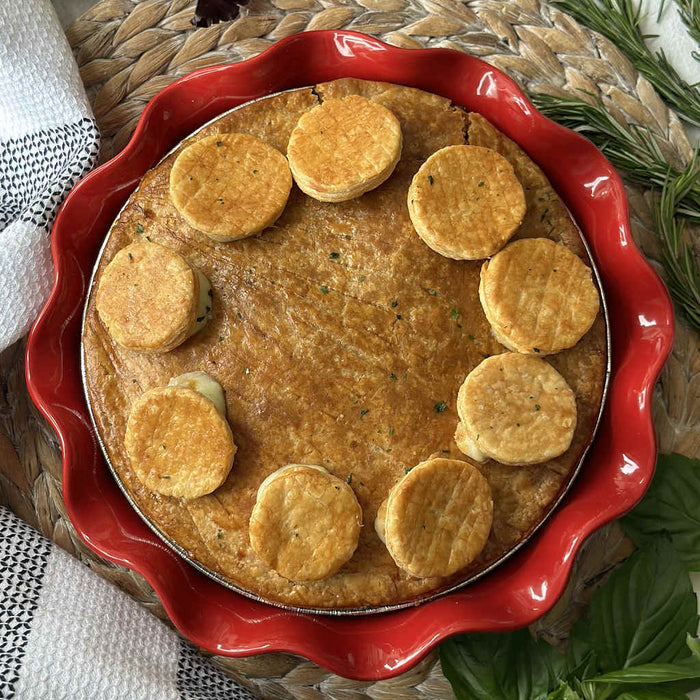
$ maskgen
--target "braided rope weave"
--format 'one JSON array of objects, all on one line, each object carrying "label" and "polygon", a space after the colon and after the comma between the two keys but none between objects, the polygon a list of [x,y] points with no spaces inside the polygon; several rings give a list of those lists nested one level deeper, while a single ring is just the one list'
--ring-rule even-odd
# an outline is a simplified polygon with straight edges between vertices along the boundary
[{"label": "braided rope weave", "polygon": [[[69,26],[67,33],[103,135],[102,160],[109,158],[125,146],[147,101],[174,80],[198,68],[241,60],[257,54],[281,38],[303,30],[350,29],[371,34],[395,45],[409,48],[444,47],[475,54],[511,75],[520,85],[530,90],[602,100],[608,110],[622,123],[637,122],[649,127],[668,162],[679,168],[689,160],[692,150],[679,119],[609,40],[584,28],[562,12],[535,0],[252,0],[236,21],[195,30],[190,23],[195,3],[190,0],[101,0]],[[118,585],[156,615],[168,619],[152,589],[139,575],[99,559],[80,540],[67,517],[61,497],[61,454],[54,434],[31,404],[23,380],[23,342],[0,354],[0,501],[108,580]],[[293,698],[444,698],[452,695],[434,652],[413,669],[396,678],[373,683],[347,680],[292,655],[272,654],[240,659],[217,657],[214,662],[262,697]],[[661,452],[700,453],[700,356],[697,336],[679,323],[673,354],[662,375],[654,397],[654,414]],[[571,581],[560,601],[535,627],[550,643],[561,644],[603,575],[628,555],[632,546],[615,524],[594,533],[578,556]],[[628,189],[634,237],[652,262],[660,255],[652,229],[648,195],[632,185]]]}]

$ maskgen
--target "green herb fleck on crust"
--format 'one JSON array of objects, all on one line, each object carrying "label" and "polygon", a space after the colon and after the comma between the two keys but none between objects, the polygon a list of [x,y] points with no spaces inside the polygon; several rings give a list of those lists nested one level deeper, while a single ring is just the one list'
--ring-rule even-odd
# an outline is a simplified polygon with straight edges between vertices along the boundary
[{"label": "green herb fleck on crust", "polygon": [[447,406],[446,402],[442,401],[438,402],[434,405],[434,411],[437,413],[441,413],[445,411],[447,407]]}]

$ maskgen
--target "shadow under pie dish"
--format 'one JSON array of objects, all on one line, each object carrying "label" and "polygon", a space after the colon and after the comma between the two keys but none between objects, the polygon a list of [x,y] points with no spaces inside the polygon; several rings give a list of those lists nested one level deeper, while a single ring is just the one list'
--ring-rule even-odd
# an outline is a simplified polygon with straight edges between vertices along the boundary
[{"label": "shadow under pie dish", "polygon": [[[590,531],[638,498],[649,477],[654,449],[645,397],[667,347],[671,317],[662,313],[667,300],[657,279],[628,242],[623,195],[613,170],[588,143],[538,116],[508,79],[475,59],[445,51],[405,52],[358,35],[335,32],[297,37],[280,43],[270,52],[245,64],[204,71],[198,84],[195,75],[165,91],[146,111],[136,137],[124,155],[90,176],[71,196],[58,219],[53,241],[57,265],[58,285],[29,342],[28,377],[33,396],[60,432],[64,446],[66,504],[81,533],[101,554],[138,569],[154,584],[174,622],[191,638],[210,649],[235,655],[275,649],[299,652],[347,676],[370,678],[392,676],[414,663],[436,640],[458,631],[512,628],[526,624],[552,605],[570,572],[570,554]],[[63,361],[77,356],[78,329],[71,317],[65,324],[66,300],[81,305],[85,287],[75,286],[65,271],[79,263],[88,275],[105,232],[124,202],[125,192],[173,145],[204,121],[250,97],[270,92],[270,85],[253,88],[266,61],[301,61],[312,45],[325,56],[323,70],[316,66],[297,85],[329,80],[347,74],[349,60],[365,78],[388,79],[442,92],[470,110],[477,109],[510,135],[516,137],[545,169],[585,229],[619,325],[612,328],[619,366],[613,362],[611,397],[619,411],[603,419],[600,436],[586,470],[587,474],[536,537],[536,543],[499,568],[498,574],[419,608],[361,621],[297,616],[242,599],[201,577],[155,541],[105,477],[93,438],[78,416],[85,415],[78,373]],[[46,361],[40,362],[34,343],[46,337],[61,308],[61,332],[52,337],[68,343],[60,355],[62,375],[49,377]],[[72,249],[66,225],[78,193],[82,204],[101,202],[89,225],[93,238],[87,237],[84,222],[79,245],[68,258],[64,253]],[[639,412],[633,439],[626,429],[610,437],[610,427],[625,414],[625,426]],[[196,108],[178,109],[179,89],[191,91]],[[140,136],[155,123],[178,127],[164,135],[155,130],[147,142]],[[565,171],[551,153],[557,145],[571,154]],[[640,291],[633,301],[621,290],[632,278]],[[113,178],[119,171],[124,178],[114,190],[105,189],[105,175]],[[288,74],[276,85],[277,89],[295,86]],[[619,387],[637,388],[615,397],[616,375]],[[188,612],[196,599],[199,612],[195,618]],[[639,307],[644,307],[645,326],[639,325]],[[540,575],[546,576],[547,586],[539,588]],[[83,442],[80,460],[74,445]],[[62,407],[73,404],[76,411],[67,413]],[[395,651],[387,658],[385,642]],[[595,172],[597,187],[584,187],[592,181]],[[601,501],[601,493],[616,496]]]},{"label": "shadow under pie dish", "polygon": [[[523,201],[504,238],[552,239],[572,257],[590,262],[577,228],[541,170],[520,149],[479,114],[470,113],[433,94],[398,85],[346,79],[272,95],[225,114],[187,139],[145,176],[112,227],[97,266],[86,311],[83,341],[86,387],[97,430],[112,467],[137,508],[166,541],[176,543],[189,558],[238,589],[269,602],[312,611],[368,612],[415,603],[474,578],[508,555],[536,529],[569,484],[593,436],[603,398],[607,361],[604,307],[584,325],[574,346],[546,358],[576,394],[575,418],[562,449],[522,466],[488,460],[479,467],[490,488],[494,513],[489,538],[467,559],[459,559],[459,540],[442,576],[439,567],[414,565],[422,557],[434,557],[432,533],[446,517],[459,517],[460,489],[443,504],[447,511],[422,526],[426,536],[412,542],[411,567],[400,567],[372,527],[380,505],[395,484],[418,464],[436,456],[467,460],[455,442],[457,392],[465,377],[484,359],[507,351],[496,341],[479,302],[478,287],[483,260],[453,260],[430,249],[413,230],[407,200],[424,179],[429,194],[438,194],[461,169],[432,168],[433,176],[422,173],[435,154],[467,142],[476,156],[473,191],[451,191],[446,201],[458,209],[446,220],[461,219],[460,201],[508,195],[488,155],[501,159]],[[328,104],[343,107],[347,99],[372,105],[392,116],[404,139],[399,157],[387,153],[393,169],[365,194],[327,203],[294,188],[272,223],[257,235],[231,241],[222,236],[226,206],[239,219],[241,210],[264,210],[271,189],[257,184],[267,165],[262,149],[227,148],[232,140],[262,143],[280,161],[300,125],[314,157],[333,126],[340,126],[337,147],[367,170],[369,154],[355,155],[368,138],[382,156],[386,152],[352,113],[340,124],[337,112],[311,134],[307,119]],[[174,251],[208,279],[211,289],[207,324],[176,347],[156,355],[123,347],[105,327],[99,301],[107,298],[104,282],[116,259],[123,268],[123,252],[139,246]],[[158,390],[175,376],[204,370],[223,386],[237,453],[227,480],[210,493],[174,491],[171,486],[188,464],[170,463],[173,441],[195,441],[191,453],[208,448],[186,430],[174,436],[149,423],[154,436],[140,453],[124,450],[125,432],[129,446],[134,406],[153,391],[164,401],[173,390]],[[320,560],[334,557],[335,539],[344,537],[339,512],[328,522],[319,508],[305,511],[302,487],[277,502],[277,527],[289,528],[290,539],[275,556],[252,531],[264,481],[286,464],[318,465],[355,492],[365,525],[336,567],[327,568]],[[167,290],[142,289],[168,284],[161,274],[140,279],[129,275],[118,295],[126,318],[149,334],[151,321],[130,310],[129,289],[135,306],[149,292],[157,302]],[[531,404],[506,440],[523,440],[535,427],[526,423],[528,412],[544,429],[537,438],[546,442],[551,422],[540,386],[530,385]],[[334,169],[347,179],[346,154],[327,152],[315,168],[328,179]],[[141,462],[149,450],[165,461],[165,474],[145,478]],[[540,274],[530,285],[549,290],[557,284],[556,266],[553,281]],[[197,199],[183,217],[183,182]],[[559,294],[570,308],[578,301],[565,282]],[[544,325],[541,309],[547,300],[538,294],[536,325]],[[418,503],[404,516],[428,518]],[[206,234],[214,216],[220,220],[215,238]],[[269,524],[266,537],[276,543],[280,533]],[[196,206],[208,227],[196,225]],[[325,496],[318,490],[308,507]],[[491,218],[492,203],[480,215]],[[324,533],[314,532],[315,517]]]}]

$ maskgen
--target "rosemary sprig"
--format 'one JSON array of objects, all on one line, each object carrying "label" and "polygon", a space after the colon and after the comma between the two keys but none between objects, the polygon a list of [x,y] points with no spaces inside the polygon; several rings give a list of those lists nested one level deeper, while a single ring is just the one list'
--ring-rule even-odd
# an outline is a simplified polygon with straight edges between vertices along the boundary
[{"label": "rosemary sprig", "polygon": [[685,221],[676,215],[678,206],[693,186],[697,184],[700,173],[698,166],[698,152],[697,150],[683,173],[673,176],[669,175],[659,197],[655,200],[652,210],[655,229],[663,245],[662,260],[667,276],[669,291],[673,299],[684,311],[688,319],[695,329],[700,329],[700,277],[697,259],[691,243],[687,239],[684,230]]},{"label": "rosemary sprig", "polygon": [[552,0],[552,4],[566,12],[583,24],[611,39],[619,49],[623,51],[639,71],[675,111],[686,121],[695,126],[700,126],[700,89],[697,85],[691,86],[681,77],[667,59],[662,49],[655,54],[645,45],[645,36],[640,29],[641,13],[641,2],[635,7],[634,0]]},{"label": "rosemary sprig", "polygon": [[[690,36],[700,45],[700,0],[674,0],[678,6],[681,19],[688,29]],[[700,54],[695,51],[692,54],[695,59],[700,61]]]},{"label": "rosemary sprig", "polygon": [[[615,167],[624,172],[629,181],[662,189],[670,178],[678,177],[681,173],[670,168],[657,143],[647,128],[639,125],[622,125],[605,109],[602,103],[592,104],[576,98],[562,98],[540,93],[529,95],[535,105],[544,115],[568,128],[583,134],[602,150]],[[696,224],[700,224],[700,178],[696,177],[683,191],[683,195],[676,203],[676,214],[686,218]]]},{"label": "rosemary sprig", "polygon": [[586,136],[598,146],[614,165],[631,181],[656,188],[660,193],[653,205],[654,227],[662,245],[662,262],[666,272],[669,290],[673,299],[684,312],[694,328],[700,331],[700,277],[694,248],[684,235],[685,220],[700,224],[700,171],[697,151],[684,171],[679,172],[668,165],[652,135],[646,127],[635,125],[623,126],[608,113],[601,103],[593,104],[574,98],[564,98],[543,94],[530,94],[531,98],[541,112],[555,121]]}]

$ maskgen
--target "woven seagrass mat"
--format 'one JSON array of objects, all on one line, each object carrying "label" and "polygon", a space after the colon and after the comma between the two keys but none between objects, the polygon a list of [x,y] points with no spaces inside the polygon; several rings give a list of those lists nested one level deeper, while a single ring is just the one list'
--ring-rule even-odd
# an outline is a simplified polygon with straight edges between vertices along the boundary
[{"label": "woven seagrass mat", "polygon": [[[252,0],[236,21],[195,30],[190,23],[195,3],[189,0],[101,0],[69,26],[67,32],[103,136],[101,159],[108,159],[125,145],[146,102],[169,83],[197,68],[250,58],[281,38],[300,31],[345,28],[365,32],[402,47],[446,47],[474,54],[508,73],[526,89],[561,94],[599,96],[611,113],[623,123],[640,123],[650,127],[668,161],[678,167],[686,163],[692,150],[680,121],[610,41],[590,31],[542,1],[525,0]],[[61,456],[55,435],[31,404],[23,379],[23,341],[0,354],[0,503],[8,504],[15,512],[107,580],[121,587],[159,618],[168,619],[150,586],[138,575],[99,559],[83,545],[67,518],[61,496]],[[394,679],[366,684],[341,678],[292,655],[273,654],[241,659],[215,658],[218,665],[262,697],[289,698],[401,697],[444,698],[452,695],[434,652],[410,671]],[[700,356],[697,336],[679,320],[673,353],[656,388],[653,406],[660,451],[700,455]],[[602,577],[629,554],[633,547],[614,523],[591,536],[577,559],[571,583],[553,610],[535,625],[536,631],[560,646]],[[628,187],[634,237],[658,270],[659,246],[652,231],[648,196],[636,187]]]}]

